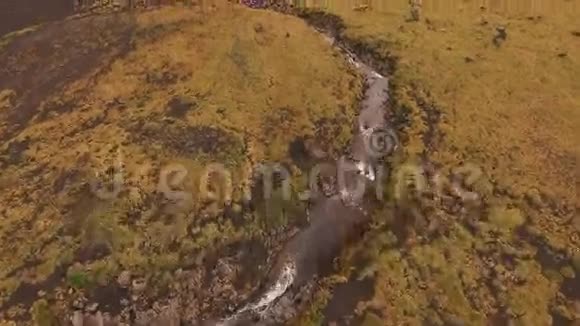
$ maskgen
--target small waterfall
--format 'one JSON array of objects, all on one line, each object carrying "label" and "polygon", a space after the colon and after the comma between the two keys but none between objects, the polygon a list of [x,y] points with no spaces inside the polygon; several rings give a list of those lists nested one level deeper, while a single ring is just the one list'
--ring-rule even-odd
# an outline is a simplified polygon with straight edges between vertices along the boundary
[{"label": "small waterfall", "polygon": [[246,313],[252,313],[263,317],[274,302],[283,295],[284,295],[293,283],[296,276],[296,267],[293,261],[288,261],[283,267],[277,280],[268,289],[264,294],[260,296],[257,300],[246,305],[231,316],[223,320],[216,325],[221,326],[228,326],[235,325],[235,322],[239,320],[241,316]]}]

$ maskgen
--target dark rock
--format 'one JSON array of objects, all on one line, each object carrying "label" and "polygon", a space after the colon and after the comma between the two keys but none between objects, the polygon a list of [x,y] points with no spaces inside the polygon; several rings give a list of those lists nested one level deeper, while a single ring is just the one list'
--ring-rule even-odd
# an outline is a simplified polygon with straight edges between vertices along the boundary
[{"label": "dark rock", "polygon": [[172,117],[183,118],[187,113],[189,111],[197,108],[197,104],[195,100],[187,98],[182,96],[172,98],[167,105],[167,114]]},{"label": "dark rock", "polygon": [[75,310],[83,310],[85,306],[85,302],[84,298],[79,298],[74,300],[72,305]]}]

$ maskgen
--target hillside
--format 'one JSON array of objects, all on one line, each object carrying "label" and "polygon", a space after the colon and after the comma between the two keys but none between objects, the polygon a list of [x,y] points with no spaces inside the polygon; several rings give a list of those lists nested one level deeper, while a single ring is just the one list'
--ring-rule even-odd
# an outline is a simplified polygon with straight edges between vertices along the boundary
[{"label": "hillside", "polygon": [[[123,13],[87,16],[47,24],[5,38],[0,60],[9,64],[2,67],[0,125],[3,142],[0,157],[1,246],[0,287],[3,319],[21,321],[46,317],[47,311],[63,321],[69,317],[73,306],[99,304],[98,310],[129,321],[129,310],[146,320],[152,299],[169,300],[164,293],[185,288],[179,304],[193,311],[183,311],[183,320],[195,320],[225,308],[224,299],[231,305],[257,285],[265,260],[283,234],[303,219],[303,208],[292,216],[293,203],[266,219],[256,210],[243,206],[242,195],[248,189],[254,164],[273,161],[299,171],[289,152],[289,147],[314,138],[326,153],[338,152],[349,139],[360,79],[322,38],[298,18],[237,6],[225,5],[208,9],[167,8],[135,14]],[[212,200],[200,191],[200,183],[218,184],[209,168],[211,163],[219,163],[231,173],[232,195]],[[225,264],[229,271],[248,267],[234,275],[213,275],[216,264]],[[121,275],[130,276],[128,289],[116,279]],[[146,291],[137,302],[129,301],[135,292]],[[192,197],[171,197],[177,191],[192,193]]]},{"label": "hillside", "polygon": [[[419,21],[412,21],[409,6],[401,1],[372,3],[369,7],[356,7],[356,3],[335,1],[322,8],[326,16],[306,11],[302,15],[318,26],[333,25],[343,41],[379,67],[388,59],[398,62],[392,80],[394,122],[399,124],[404,145],[402,153],[394,159],[395,177],[387,191],[393,198],[376,217],[376,227],[350,255],[358,262],[365,255],[365,267],[349,282],[340,286],[330,300],[337,307],[361,286],[356,279],[371,275],[375,284],[357,308],[368,325],[533,325],[569,325],[580,317],[578,262],[580,258],[578,176],[580,101],[577,91],[580,87],[578,4],[574,1],[558,1],[533,9],[530,2],[493,2],[481,4],[476,1],[424,3]],[[329,312],[328,307],[312,312],[315,317]],[[398,187],[409,182],[412,190]],[[507,37],[497,37],[504,30]]]}]

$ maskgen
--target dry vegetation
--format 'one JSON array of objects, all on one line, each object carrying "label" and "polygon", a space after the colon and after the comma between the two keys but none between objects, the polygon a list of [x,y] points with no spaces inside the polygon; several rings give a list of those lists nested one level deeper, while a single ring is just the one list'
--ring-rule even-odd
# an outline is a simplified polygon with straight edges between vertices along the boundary
[{"label": "dry vegetation", "polygon": [[[341,38],[369,57],[379,68],[376,58],[397,58],[397,67],[392,79],[394,121],[401,129],[405,145],[400,157],[394,158],[395,169],[423,165],[427,176],[438,170],[444,177],[455,171],[482,171],[481,177],[463,181],[480,196],[478,201],[453,204],[456,195],[444,185],[439,192],[432,184],[422,191],[388,203],[377,215],[377,224],[347,262],[347,266],[367,254],[366,268],[357,267],[358,276],[372,276],[375,280],[374,297],[359,304],[358,310],[367,325],[422,325],[502,325],[508,323],[519,325],[567,325],[580,317],[579,282],[572,272],[580,257],[578,175],[580,109],[580,78],[578,26],[578,4],[573,1],[560,1],[551,11],[549,6],[537,11],[509,10],[509,6],[480,8],[478,1],[426,4],[419,22],[411,22],[407,4],[375,2],[366,10],[352,10],[354,3],[331,2],[324,11],[341,17]],[[498,28],[504,27],[508,37],[494,42]],[[316,22],[316,15],[305,15]],[[388,192],[395,193],[394,185]]]},{"label": "dry vegetation", "polygon": [[[349,139],[360,83],[356,75],[319,35],[299,19],[271,12],[251,10],[236,6],[227,5],[206,9],[169,8],[134,15],[124,14],[92,16],[48,24],[21,36],[11,35],[2,52],[2,80],[0,84],[2,99],[0,133],[4,142],[0,158],[1,245],[0,286],[3,318],[24,320],[39,290],[59,314],[80,294],[98,302],[106,312],[108,296],[99,295],[124,269],[149,280],[156,292],[168,277],[181,268],[199,270],[201,259],[234,243],[243,243],[269,235],[253,211],[241,211],[241,192],[248,184],[252,167],[259,162],[278,162],[293,167],[287,148],[295,139],[316,137],[328,152],[338,152]],[[227,214],[248,222],[235,224],[223,214],[222,206],[206,202],[198,190],[203,168],[213,161],[225,165],[233,173],[234,203]],[[177,163],[189,171],[184,182],[169,186],[194,193],[192,200],[174,204],[155,193],[163,169]],[[123,168],[123,189],[115,200],[101,200],[89,189],[92,181],[109,178]],[[286,215],[275,228],[291,223]],[[201,303],[190,305],[205,310]],[[208,263],[208,274],[215,266]],[[252,280],[259,280],[249,270]]]},{"label": "dry vegetation", "polygon": [[[227,305],[242,302],[258,284],[271,255],[301,220],[302,202],[275,202],[270,208],[266,224],[261,202],[248,209],[241,201],[243,190],[248,188],[252,168],[261,161],[277,161],[289,166],[297,180],[304,172],[289,152],[289,145],[300,139],[317,139],[324,151],[336,156],[349,140],[362,80],[320,36],[297,17],[223,4],[216,0],[217,6],[165,9],[141,13],[91,16],[38,26],[0,39],[0,61],[8,63],[0,69],[0,237],[0,319],[49,325],[66,317],[76,299],[85,298],[128,321],[127,307],[119,301],[138,295],[139,299],[130,305],[138,312],[149,312],[153,301],[172,307],[176,299],[180,318],[189,321],[225,312]],[[580,30],[576,1],[561,1],[567,10],[530,12],[490,7],[482,11],[474,1],[437,8],[424,8],[420,22],[409,22],[406,3],[352,10],[357,3],[330,1],[326,12],[340,17],[331,21],[344,24],[339,36],[383,72],[392,72],[392,122],[398,127],[404,147],[387,163],[397,172],[413,164],[448,175],[465,167],[483,172],[476,180],[464,180],[465,186],[478,194],[477,200],[463,200],[446,182],[441,192],[431,187],[397,196],[397,178],[391,179],[385,188],[386,201],[376,204],[375,219],[368,233],[337,262],[337,274],[321,280],[309,308],[293,324],[318,325],[341,319],[364,325],[569,325],[580,318],[580,231],[578,185],[580,105]],[[219,161],[233,171],[234,203],[225,210],[199,196],[199,181],[205,165]],[[176,205],[155,193],[160,176],[175,163],[187,168],[188,177],[174,188],[194,192],[192,200]],[[122,160],[125,187],[116,200],[101,200],[90,189],[90,182],[115,172]],[[149,285],[145,291],[134,283],[126,290],[117,278],[124,269]],[[493,44],[499,27],[504,26],[508,37]],[[302,16],[314,23],[321,17],[310,12]],[[177,298],[166,300],[168,293],[177,293]],[[295,193],[304,183],[295,182]]]}]

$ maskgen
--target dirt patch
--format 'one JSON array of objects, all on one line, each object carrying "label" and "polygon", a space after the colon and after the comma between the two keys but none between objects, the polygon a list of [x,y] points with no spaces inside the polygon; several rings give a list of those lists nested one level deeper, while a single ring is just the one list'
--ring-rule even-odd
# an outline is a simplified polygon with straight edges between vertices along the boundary
[{"label": "dirt patch", "polygon": [[58,0],[49,2],[42,0],[8,0],[3,2],[0,12],[0,36],[26,27],[46,22],[60,19],[73,14],[73,1],[69,0]]},{"label": "dirt patch", "polygon": [[90,243],[83,246],[76,252],[75,257],[75,261],[81,263],[85,263],[95,261],[103,258],[111,254],[111,249],[109,245],[105,243]]},{"label": "dirt patch", "polygon": [[[0,136],[5,140],[24,128],[37,113],[41,103],[61,91],[68,84],[79,79],[97,69],[106,69],[113,59],[129,51],[134,25],[132,18],[127,14],[108,15],[89,17],[68,21],[57,22],[44,26],[34,33],[20,36],[8,44],[0,54],[0,61],[6,63],[0,69],[0,89],[12,89],[16,95],[13,101],[14,107],[0,117],[4,121],[8,122],[7,127]],[[69,103],[64,108],[73,105]],[[60,106],[53,107],[58,110]]]},{"label": "dirt patch", "polygon": [[64,190],[67,185],[77,183],[84,175],[77,169],[73,169],[71,170],[67,170],[61,171],[56,179],[54,180],[52,188],[54,195]]},{"label": "dirt patch", "polygon": [[0,157],[0,163],[3,163],[4,166],[8,165],[19,164],[24,158],[24,151],[28,149],[31,142],[27,137],[26,139],[20,141],[16,140],[12,141],[13,142],[8,143],[7,147],[3,154]]},{"label": "dirt patch", "polygon": [[288,149],[288,153],[294,164],[302,169],[303,171],[307,171],[310,164],[310,160],[311,158],[309,154],[305,143],[305,139],[302,137],[298,137],[292,141],[289,145]]},{"label": "dirt patch", "polygon": [[149,144],[153,141],[157,141],[166,149],[179,155],[204,154],[211,154],[220,159],[233,158],[237,156],[229,157],[231,153],[237,153],[244,149],[241,140],[234,135],[222,129],[208,126],[192,126],[169,122],[169,124],[151,123],[146,124],[141,127],[137,126],[131,128],[133,138],[135,142],[140,143]]},{"label": "dirt patch", "polygon": [[[66,267],[61,266],[56,268],[54,272],[49,277],[43,281],[38,283],[21,283],[18,288],[14,291],[6,302],[0,307],[0,311],[6,311],[12,307],[18,306],[29,307],[37,300],[39,291],[43,291],[47,293],[52,291],[61,284],[66,274]],[[19,316],[18,320],[26,320],[29,316],[28,310]]]},{"label": "dirt patch", "polygon": [[76,199],[72,203],[65,208],[66,216],[63,231],[65,235],[72,235],[76,236],[81,233],[89,216],[92,214],[99,205],[99,200],[91,190],[89,185],[87,185],[76,191],[78,193],[72,193],[71,197]]},{"label": "dirt patch", "polygon": [[111,314],[114,316],[119,314],[124,308],[121,303],[122,300],[129,300],[129,290],[126,288],[121,288],[115,281],[109,284],[104,286],[99,286],[90,291],[89,299],[93,302],[99,303],[99,309],[103,311]]},{"label": "dirt patch", "polygon": [[173,97],[167,105],[167,114],[173,117],[182,118],[189,112],[196,109],[198,104],[195,100],[184,97]]}]

